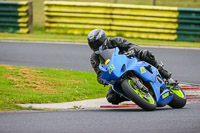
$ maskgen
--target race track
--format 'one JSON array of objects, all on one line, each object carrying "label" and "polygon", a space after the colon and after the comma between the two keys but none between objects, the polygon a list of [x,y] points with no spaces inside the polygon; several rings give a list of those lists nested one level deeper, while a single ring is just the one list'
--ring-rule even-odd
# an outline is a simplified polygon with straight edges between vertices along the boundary
[{"label": "race track", "polygon": [[[0,41],[0,64],[6,64],[22,66],[37,67],[59,68],[64,69],[74,70],[87,71],[93,71],[90,64],[89,59],[92,52],[87,45],[79,44],[52,43],[18,42],[8,42]],[[172,72],[174,78],[182,82],[186,82],[200,84],[200,75],[199,71],[200,65],[200,49],[191,49],[169,48],[142,47],[142,49],[148,49],[152,51],[156,56],[157,60],[161,60],[165,64],[165,68],[171,72]]]},{"label": "race track", "polygon": [[[76,110],[54,111],[22,111],[0,112],[0,133],[146,133],[144,132],[153,133],[199,133],[200,129],[199,123],[200,123],[200,103],[189,103],[182,109],[173,109],[167,106],[163,108],[159,108],[155,111],[151,112],[146,112],[140,108],[132,109],[115,109],[93,110]],[[58,68],[74,70],[89,71],[93,71],[90,65],[89,60],[91,52],[87,45],[52,43],[39,43],[17,42],[8,42],[0,41],[0,64],[16,65],[20,66],[39,67]],[[181,81],[200,84],[199,67],[200,69],[200,50],[186,49],[156,48],[147,48],[154,52],[157,58],[162,60],[165,64],[167,69],[172,72],[175,78]]]}]

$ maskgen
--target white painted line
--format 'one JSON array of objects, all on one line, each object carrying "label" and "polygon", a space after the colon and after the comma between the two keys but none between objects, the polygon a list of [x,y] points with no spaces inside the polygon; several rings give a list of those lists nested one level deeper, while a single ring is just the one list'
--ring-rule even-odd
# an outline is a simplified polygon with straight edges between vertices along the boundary
[{"label": "white painted line", "polygon": [[74,45],[72,44],[77,45],[87,45],[87,43],[80,43],[66,42],[48,42],[34,41],[17,41],[3,40],[4,41],[0,40],[0,42],[10,43],[8,42],[13,43],[30,43],[43,44],[62,44],[66,45],[64,44],[69,45]]},{"label": "white painted line", "polygon": [[[35,41],[16,41],[4,40],[0,40],[0,42],[5,42],[5,43],[9,42],[16,43],[31,43],[46,44],[56,44],[71,45],[89,45],[86,43],[80,43],[66,42],[49,42]],[[170,49],[174,49],[187,50],[185,49],[192,50],[200,50],[200,48],[196,48],[184,47],[174,47],[160,46],[153,46],[139,45],[140,47],[145,48],[163,48]]]},{"label": "white painted line", "polygon": [[174,47],[160,46],[152,46],[140,45],[140,47],[147,48],[163,48],[170,49],[174,49],[187,50],[185,49],[194,50],[200,50],[200,48],[196,48],[184,47]]}]

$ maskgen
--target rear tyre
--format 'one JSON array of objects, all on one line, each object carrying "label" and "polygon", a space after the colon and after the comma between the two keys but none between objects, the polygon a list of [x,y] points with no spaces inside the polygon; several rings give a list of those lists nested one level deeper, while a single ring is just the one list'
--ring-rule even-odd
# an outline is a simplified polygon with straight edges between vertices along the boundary
[{"label": "rear tyre", "polygon": [[186,97],[184,93],[181,89],[182,88],[177,88],[175,89],[171,89],[171,90],[174,94],[174,96],[172,100],[168,105],[173,108],[183,108],[186,104]]},{"label": "rear tyre", "polygon": [[138,88],[134,82],[133,80],[129,79],[125,79],[121,84],[122,89],[124,92],[128,97],[130,99],[134,102],[139,106],[145,110],[148,111],[152,111],[156,109],[156,103],[154,99],[149,92],[145,92]]}]

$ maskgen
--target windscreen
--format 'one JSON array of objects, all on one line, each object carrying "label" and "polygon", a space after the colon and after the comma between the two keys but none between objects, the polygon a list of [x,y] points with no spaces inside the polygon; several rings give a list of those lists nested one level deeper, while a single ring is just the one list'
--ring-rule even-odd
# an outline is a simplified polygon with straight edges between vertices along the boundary
[{"label": "windscreen", "polygon": [[105,61],[108,61],[106,60],[111,59],[114,52],[114,49],[104,49],[106,50],[102,50],[100,53],[100,62],[101,64],[105,64]]}]

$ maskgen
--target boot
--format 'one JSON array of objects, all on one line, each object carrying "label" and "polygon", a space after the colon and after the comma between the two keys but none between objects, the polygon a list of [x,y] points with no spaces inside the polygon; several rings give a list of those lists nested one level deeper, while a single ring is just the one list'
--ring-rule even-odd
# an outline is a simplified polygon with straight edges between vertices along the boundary
[{"label": "boot", "polygon": [[124,101],[130,101],[124,97],[119,95],[119,94],[114,91],[113,90],[111,85],[106,96],[108,102],[114,104],[114,105],[118,105],[120,103]]},{"label": "boot", "polygon": [[166,80],[170,79],[172,74],[166,70],[161,66],[160,67],[159,65],[158,70],[162,77],[166,79]]}]

